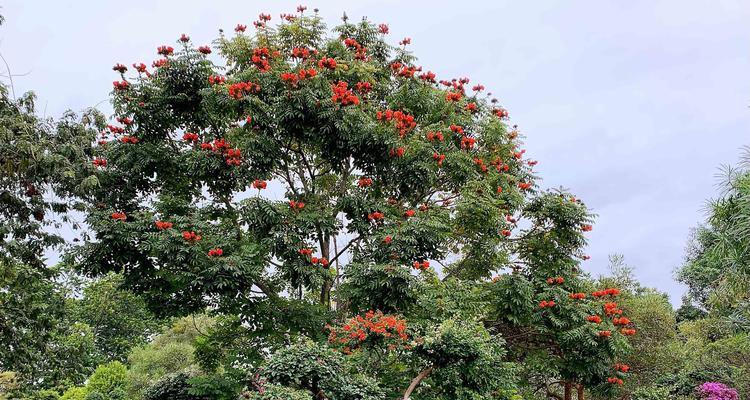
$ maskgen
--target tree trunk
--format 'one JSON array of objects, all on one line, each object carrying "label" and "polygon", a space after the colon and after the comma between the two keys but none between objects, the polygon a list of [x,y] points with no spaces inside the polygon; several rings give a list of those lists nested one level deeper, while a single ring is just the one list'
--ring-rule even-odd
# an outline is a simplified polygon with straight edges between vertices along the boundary
[{"label": "tree trunk", "polygon": [[[326,275],[321,289],[320,298],[320,303],[327,306],[330,311],[330,294],[332,283],[330,276]],[[328,236],[323,237],[321,232],[320,244],[321,250],[321,256],[325,258],[330,261],[331,260],[330,253],[330,237]],[[330,263],[327,267],[330,268]]]},{"label": "tree trunk", "polygon": [[564,400],[572,400],[572,393],[573,395],[572,387],[572,383],[568,382],[566,382],[564,386]]},{"label": "tree trunk", "polygon": [[405,392],[402,400],[409,400],[411,394],[416,388],[422,380],[423,380],[433,371],[433,367],[429,367],[419,373],[411,382],[409,386]]},{"label": "tree trunk", "polygon": [[578,386],[577,384],[577,400],[585,400],[584,389],[584,388],[583,384],[579,384]]}]

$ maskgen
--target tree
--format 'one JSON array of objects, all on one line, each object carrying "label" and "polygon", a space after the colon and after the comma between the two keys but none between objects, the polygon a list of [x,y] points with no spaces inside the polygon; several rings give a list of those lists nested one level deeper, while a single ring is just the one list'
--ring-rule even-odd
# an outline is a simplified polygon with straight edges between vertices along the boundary
[{"label": "tree", "polygon": [[[85,214],[92,235],[70,254],[71,262],[87,274],[123,273],[125,286],[145,296],[152,309],[162,315],[182,315],[207,309],[235,319],[233,335],[209,333],[211,339],[232,336],[227,345],[251,342],[256,351],[242,361],[221,359],[225,354],[203,338],[202,362],[256,372],[259,376],[244,383],[262,397],[264,380],[296,392],[302,389],[319,399],[376,398],[397,393],[401,398],[482,399],[518,398],[508,360],[524,360],[523,350],[506,355],[501,335],[525,334],[508,345],[526,344],[556,360],[551,375],[563,380],[566,400],[576,384],[581,398],[584,386],[616,386],[612,363],[626,350],[629,328],[617,326],[617,306],[608,305],[616,290],[584,299],[572,295],[585,289],[578,268],[592,216],[582,202],[563,190],[543,191],[536,187],[532,160],[525,159],[517,129],[506,124],[507,112],[467,78],[437,81],[434,73],[417,66],[404,38],[397,48],[386,43],[387,25],[343,22],[329,39],[320,17],[301,8],[273,28],[262,13],[253,36],[240,24],[231,38],[222,34],[213,47],[195,47],[187,34],[180,37],[177,49],[163,44],[151,68],[134,63],[135,75],[120,63],[112,97],[116,118],[91,151],[92,160],[79,175],[94,174],[99,185],[87,185]],[[374,380],[356,378],[361,370],[376,371]],[[209,54],[217,50],[227,66],[216,65]],[[325,324],[334,338],[323,344]],[[585,318],[604,316],[601,327]],[[312,359],[296,360],[300,351]]]}]

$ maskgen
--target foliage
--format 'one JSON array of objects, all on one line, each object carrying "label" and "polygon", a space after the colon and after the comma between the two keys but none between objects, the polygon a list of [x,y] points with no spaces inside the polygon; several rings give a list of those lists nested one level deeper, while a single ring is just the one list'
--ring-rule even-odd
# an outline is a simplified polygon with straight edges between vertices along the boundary
[{"label": "foliage", "polygon": [[123,400],[127,399],[126,391],[127,387],[127,367],[118,361],[112,361],[110,363],[98,366],[87,382],[86,386],[87,392],[87,400],[101,399],[102,400]]}]

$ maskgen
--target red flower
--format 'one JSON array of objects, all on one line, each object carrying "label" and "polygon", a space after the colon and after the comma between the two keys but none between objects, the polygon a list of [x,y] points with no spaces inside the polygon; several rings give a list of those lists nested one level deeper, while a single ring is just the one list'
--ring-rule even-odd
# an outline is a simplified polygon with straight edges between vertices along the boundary
[{"label": "red flower", "polygon": [[407,218],[410,218],[414,216],[416,212],[412,209],[408,209],[404,214]]},{"label": "red flower", "polygon": [[127,67],[122,64],[118,63],[111,69],[120,73],[124,73],[127,71]]},{"label": "red flower", "polygon": [[348,86],[346,82],[341,81],[331,86],[333,91],[332,101],[335,103],[339,103],[343,106],[352,105],[359,105],[359,99],[352,91],[348,89]]},{"label": "red flower", "polygon": [[152,67],[156,68],[160,68],[165,66],[168,64],[168,60],[166,58],[164,59],[160,59],[156,60],[152,63]]},{"label": "red flower", "polygon": [[510,237],[512,233],[510,230],[506,229],[505,229],[501,231],[501,235],[505,237]]},{"label": "red flower", "polygon": [[318,66],[322,69],[326,69],[335,70],[337,65],[336,59],[332,58],[328,58],[324,57],[318,62]]},{"label": "red flower", "polygon": [[187,133],[184,133],[182,139],[188,142],[197,142],[199,139],[198,134],[194,133],[186,132]]},{"label": "red flower", "polygon": [[439,132],[427,132],[426,137],[427,140],[431,142],[435,140],[441,141],[441,143],[444,139],[443,135],[442,133],[438,131]]},{"label": "red flower", "polygon": [[224,76],[218,75],[212,75],[208,77],[208,83],[212,85],[216,85],[225,83],[226,79]]},{"label": "red flower", "polygon": [[473,149],[474,146],[476,142],[477,141],[473,138],[469,137],[463,137],[461,140],[461,148],[464,149]]},{"label": "red flower", "polygon": [[596,334],[600,337],[610,337],[611,335],[611,331],[607,330],[603,330],[601,331],[600,331]]},{"label": "red flower", "polygon": [[137,144],[139,141],[140,140],[136,137],[132,136],[124,136],[120,138],[120,141],[123,143]]},{"label": "red flower", "polygon": [[621,330],[621,333],[625,336],[632,336],[636,334],[636,329],[625,329],[625,328]]},{"label": "red flower", "polygon": [[412,263],[414,269],[425,271],[428,269],[429,269],[429,261],[426,260],[422,262],[416,261],[414,261],[413,264]]},{"label": "red flower", "polygon": [[389,32],[389,26],[386,24],[382,23],[378,25],[378,29],[380,33],[384,34],[388,34]]},{"label": "red flower", "polygon": [[239,24],[234,28],[235,32],[245,32],[245,31],[247,27],[246,25]]},{"label": "red flower", "polygon": [[140,73],[147,73],[147,69],[146,71],[147,66],[143,63],[135,64],[134,62],[133,67]]},{"label": "red flower", "polygon": [[384,218],[384,214],[382,212],[376,211],[369,214],[368,215],[368,220],[373,221],[378,221],[383,219]]},{"label": "red flower", "polygon": [[207,45],[203,45],[198,48],[198,51],[203,54],[207,55],[212,53],[212,52],[211,48]]},{"label": "red flower", "polygon": [[111,214],[111,218],[114,220],[121,221],[126,221],[127,219],[127,215],[123,212],[115,212]]},{"label": "red flower", "polygon": [[230,85],[228,89],[229,96],[237,100],[242,99],[246,95],[252,93],[259,93],[261,89],[259,85],[252,82],[246,81],[248,82],[241,82]]},{"label": "red flower", "polygon": [[623,380],[619,378],[613,377],[609,377],[607,380],[608,383],[613,384],[621,385],[623,384]]},{"label": "red flower", "polygon": [[223,250],[220,248],[213,248],[208,251],[208,256],[211,257],[219,257],[223,255]]},{"label": "red flower", "polygon": [[307,9],[307,7],[302,5],[299,5],[297,8],[297,12],[302,13]]},{"label": "red flower", "polygon": [[602,320],[600,316],[596,315],[591,315],[585,318],[589,322],[595,323],[598,324],[602,322]]},{"label": "red flower", "polygon": [[173,225],[171,222],[161,221],[157,221],[156,220],[155,225],[158,230],[165,230],[170,229],[174,226]]},{"label": "red flower", "polygon": [[476,112],[478,109],[478,107],[476,103],[472,102],[470,103],[469,103],[465,106],[465,110],[466,110],[472,113]]},{"label": "red flower", "polygon": [[520,182],[518,185],[519,189],[523,190],[527,190],[527,189],[531,188],[532,184],[533,183],[527,182]]},{"label": "red flower", "polygon": [[194,243],[199,241],[203,238],[201,236],[197,234],[193,231],[183,231],[182,236],[184,240],[190,242]]},{"label": "red flower", "polygon": [[383,240],[384,243],[386,244],[390,244],[392,241],[392,237],[389,235],[387,235]]},{"label": "red flower", "polygon": [[291,55],[294,58],[307,59],[310,55],[310,51],[306,48],[293,48]]},{"label": "red flower", "polygon": [[447,92],[445,97],[447,101],[454,102],[460,101],[462,97],[462,93],[458,92],[454,92],[448,91],[450,92]]},{"label": "red flower", "polygon": [[397,147],[399,148],[391,149],[390,152],[390,156],[398,158],[403,157],[403,156],[405,153],[405,148],[403,147]]},{"label": "red flower", "polygon": [[476,85],[472,87],[472,89],[473,91],[478,92],[482,91],[486,88],[482,85]]},{"label": "red flower", "polygon": [[129,88],[129,84],[127,81],[123,80],[124,81],[115,81],[113,82],[113,86],[116,91],[124,91],[128,89]]},{"label": "red flower", "polygon": [[162,45],[157,48],[157,53],[164,56],[168,56],[173,54],[174,50],[171,46]]},{"label": "red flower", "polygon": [[435,73],[431,71],[428,71],[419,75],[419,78],[424,81],[434,83],[435,81],[436,75]]},{"label": "red flower", "polygon": [[92,162],[94,166],[99,167],[106,167],[107,165],[107,160],[102,158],[95,158]]},{"label": "red flower", "polygon": [[585,293],[570,293],[569,296],[570,299],[579,300],[585,299],[586,295]]},{"label": "red flower", "polygon": [[370,82],[362,81],[360,82],[359,82],[355,85],[355,89],[359,92],[364,94],[369,93],[372,89],[372,85]]},{"label": "red flower", "polygon": [[539,307],[542,308],[550,308],[555,306],[556,304],[554,300],[550,300],[548,301],[544,300],[539,303]]},{"label": "red flower", "polygon": [[614,368],[617,372],[618,371],[625,373],[629,372],[630,368],[631,367],[627,364],[616,363],[614,366]]},{"label": "red flower", "polygon": [[365,177],[363,177],[358,180],[358,186],[361,187],[367,187],[371,185],[372,185],[373,182],[371,178]]},{"label": "red flower", "polygon": [[304,209],[305,205],[305,203],[303,202],[298,202],[294,200],[290,200],[289,203],[290,207],[292,210],[296,210],[298,211]]},{"label": "red flower", "polygon": [[267,187],[267,181],[257,179],[252,182],[252,187],[259,190],[266,189]]},{"label": "red flower", "polygon": [[190,39],[190,37],[183,33],[179,39],[179,41],[185,43],[189,41]]},{"label": "red flower", "polygon": [[403,45],[403,46],[407,45],[411,43],[411,38],[407,38],[409,37],[402,39],[399,43],[399,45]]},{"label": "red flower", "polygon": [[441,167],[446,156],[444,154],[434,153],[432,158],[438,162],[438,167]]},{"label": "red flower", "polygon": [[593,229],[592,225],[588,224],[584,224],[582,225],[581,226],[581,230],[584,232],[588,232],[592,230]]},{"label": "red flower", "polygon": [[493,113],[500,118],[503,119],[507,118],[508,116],[509,115],[507,110],[500,108],[498,108],[493,110]]}]

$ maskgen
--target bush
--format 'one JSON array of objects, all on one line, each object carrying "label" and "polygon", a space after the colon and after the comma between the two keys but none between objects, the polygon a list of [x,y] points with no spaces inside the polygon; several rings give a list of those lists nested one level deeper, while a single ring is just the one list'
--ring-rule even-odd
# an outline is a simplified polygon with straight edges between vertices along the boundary
[{"label": "bush", "polygon": [[127,399],[126,390],[128,383],[128,372],[126,366],[116,360],[107,364],[98,366],[90,378],[86,386],[88,391],[87,400],[114,400]]}]

